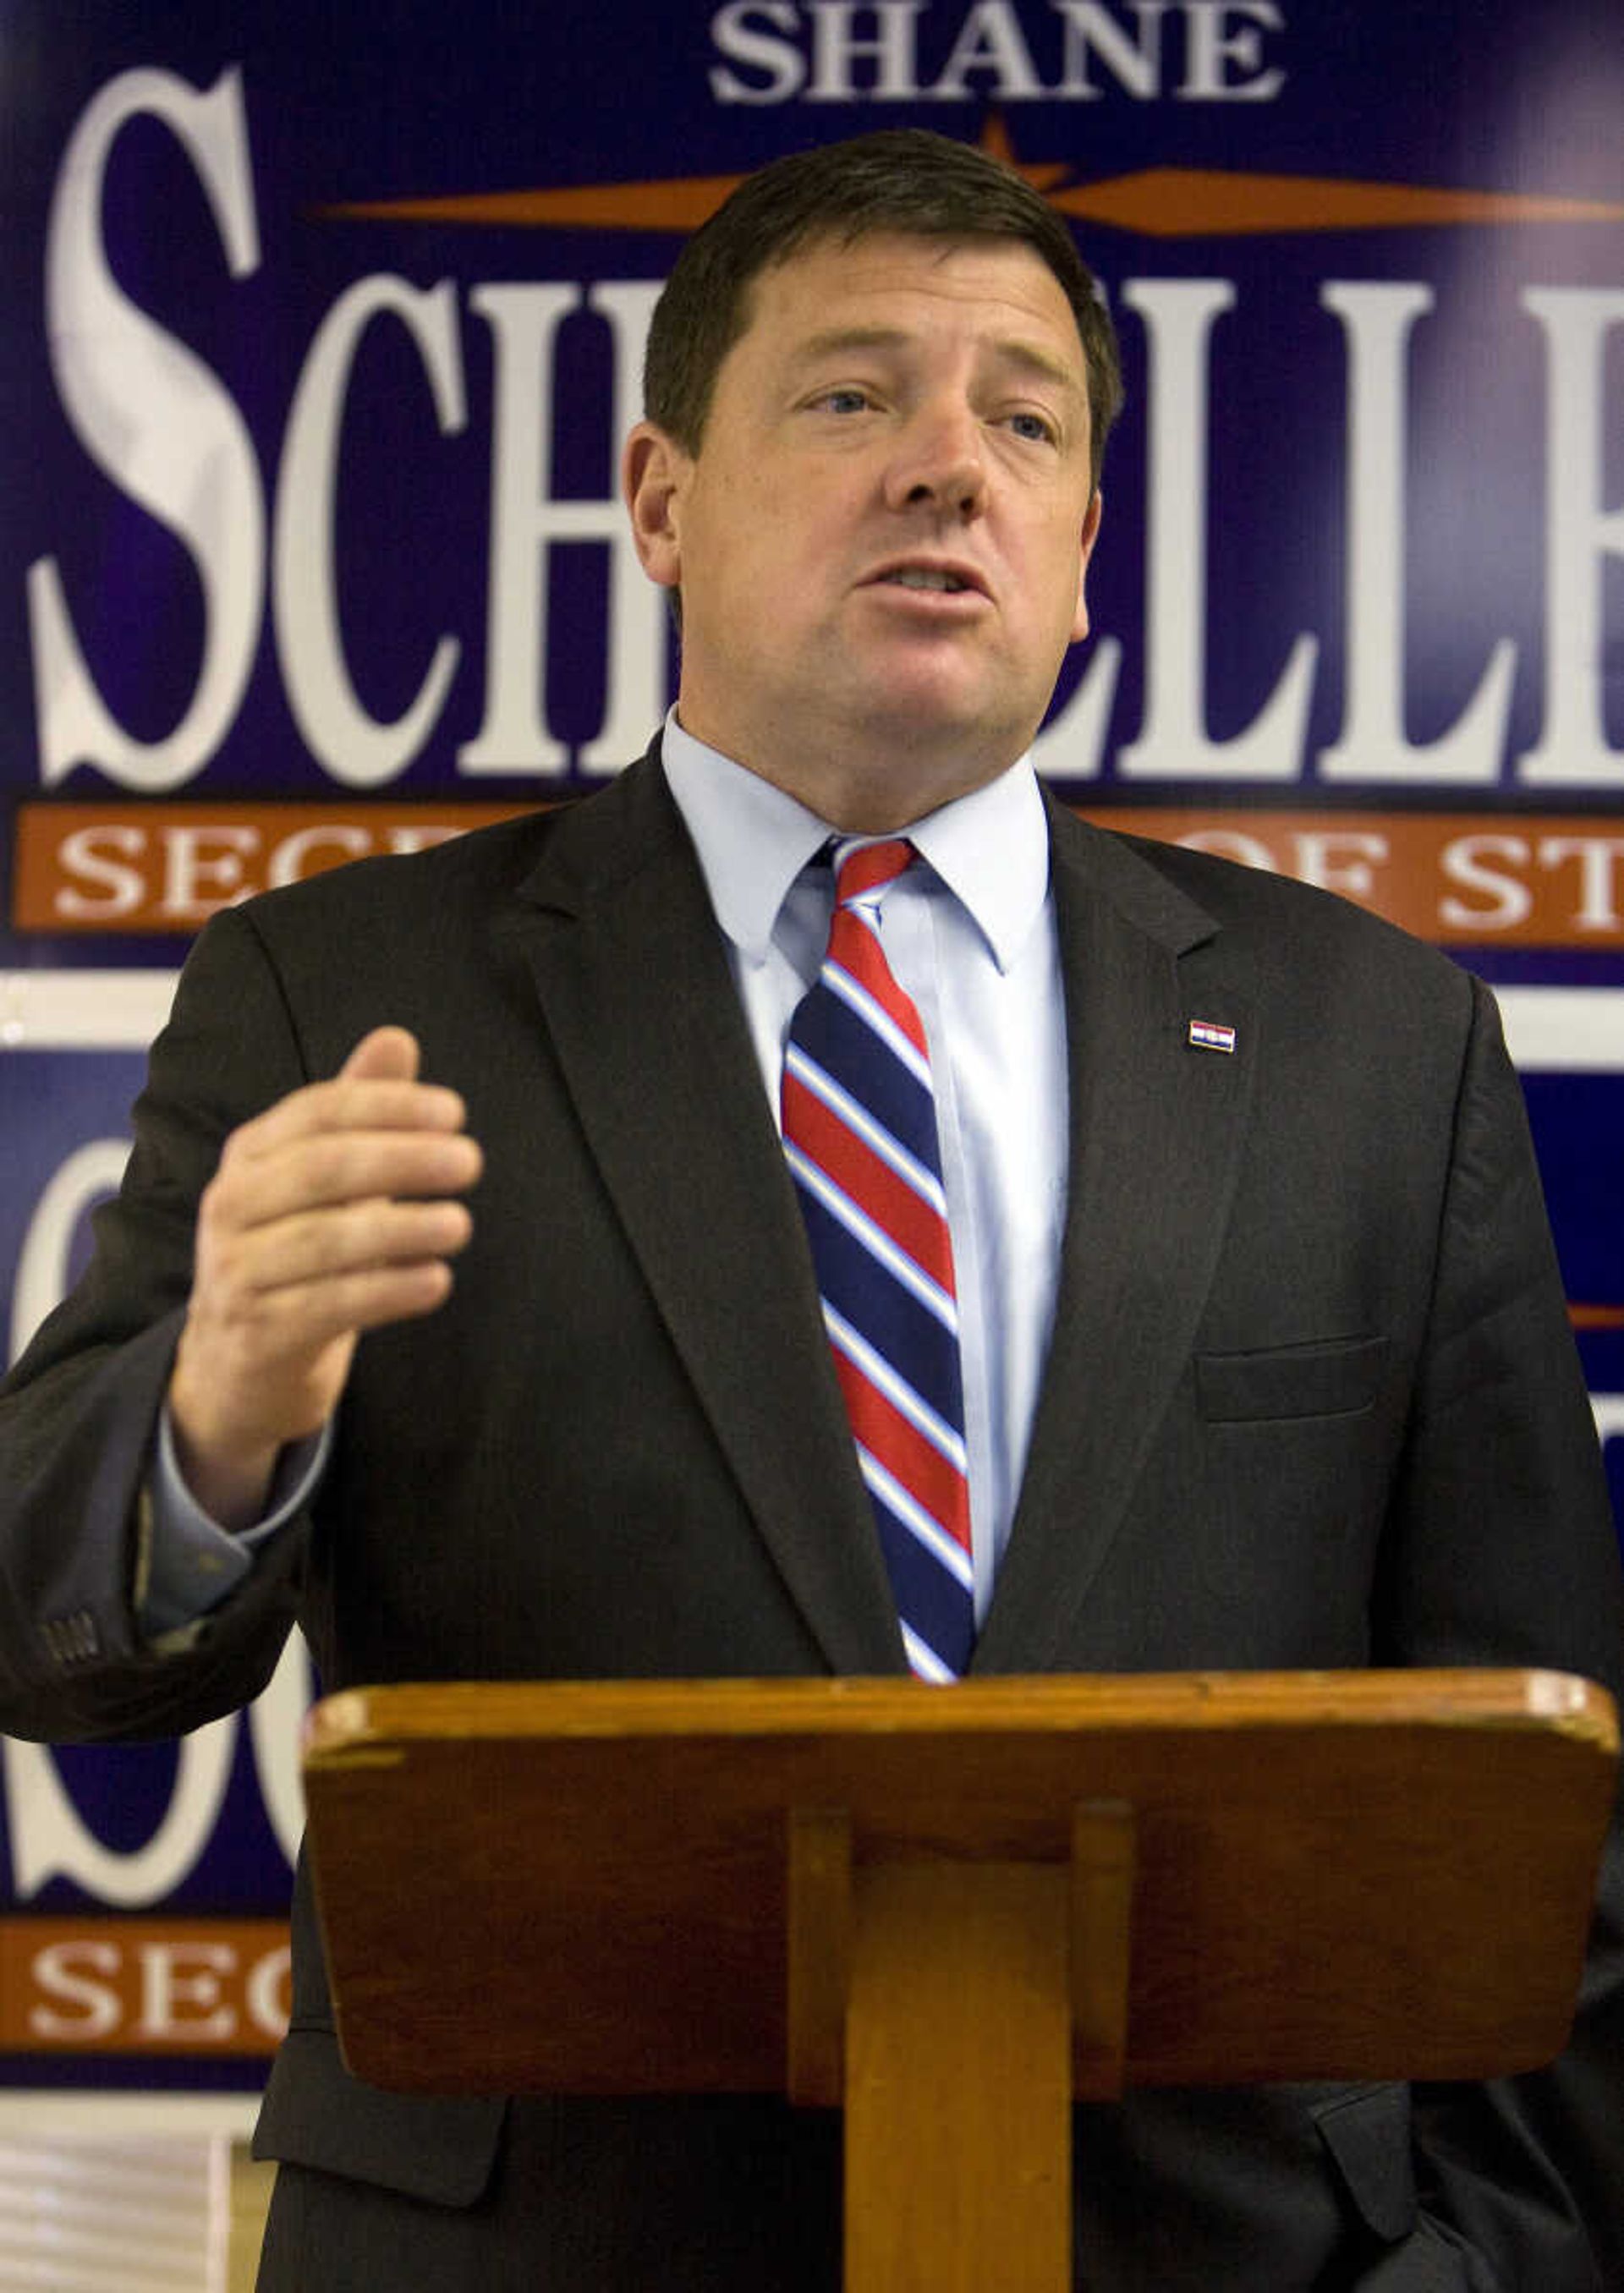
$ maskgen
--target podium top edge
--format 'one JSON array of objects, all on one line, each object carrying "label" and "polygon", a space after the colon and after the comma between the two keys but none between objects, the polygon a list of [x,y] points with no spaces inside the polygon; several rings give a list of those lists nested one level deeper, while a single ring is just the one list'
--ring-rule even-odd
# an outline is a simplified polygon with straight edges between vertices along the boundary
[{"label": "podium top edge", "polygon": [[305,1761],[313,1766],[373,1749],[499,1738],[785,1738],[812,1734],[934,1736],[1013,1732],[1039,1736],[1089,1729],[1139,1731],[1406,1726],[1555,1734],[1615,1759],[1620,1747],[1618,1710],[1607,1689],[1576,1675],[1543,1669],[1406,1669],[1333,1672],[999,1675],[938,1687],[905,1678],[560,1681],[404,1683],[347,1688],[318,1702],[305,1723]]}]

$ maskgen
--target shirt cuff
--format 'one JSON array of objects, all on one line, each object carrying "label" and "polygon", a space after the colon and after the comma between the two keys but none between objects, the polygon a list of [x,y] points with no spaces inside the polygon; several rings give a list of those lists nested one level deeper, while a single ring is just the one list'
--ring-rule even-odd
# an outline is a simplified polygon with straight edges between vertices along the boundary
[{"label": "shirt cuff", "polygon": [[274,1474],[264,1514],[255,1525],[237,1534],[224,1529],[199,1507],[185,1483],[179,1464],[167,1407],[162,1412],[148,1486],[136,1607],[137,1629],[152,1644],[198,1623],[218,1605],[251,1573],[255,1553],[279,1534],[307,1504],[322,1478],[331,1445],[330,1422],[315,1436],[284,1446]]}]

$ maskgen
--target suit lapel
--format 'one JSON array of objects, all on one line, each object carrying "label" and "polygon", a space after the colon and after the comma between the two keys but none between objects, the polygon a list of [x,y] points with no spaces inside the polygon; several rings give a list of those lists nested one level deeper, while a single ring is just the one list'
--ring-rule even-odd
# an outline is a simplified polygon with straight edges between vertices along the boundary
[{"label": "suit lapel", "polygon": [[[1039,1669],[1053,1660],[1118,1529],[1149,1442],[1183,1367],[1219,1253],[1245,1132],[1255,1048],[1248,968],[1225,950],[1210,918],[1127,846],[1099,835],[1051,803],[1053,878],[1066,1000],[1070,1103],[1069,1193],[1053,1334],[1015,1523],[976,1659],[978,1670]],[[1233,1053],[1191,1047],[1192,1019],[1236,1027]]]},{"label": "suit lapel", "polygon": [[547,1028],[601,1175],[678,1353],[784,1579],[835,1672],[875,1673],[905,1669],[891,1596],[828,1353],[801,1220],[698,863],[653,752],[601,796],[571,812],[523,891],[515,929],[530,965]]}]

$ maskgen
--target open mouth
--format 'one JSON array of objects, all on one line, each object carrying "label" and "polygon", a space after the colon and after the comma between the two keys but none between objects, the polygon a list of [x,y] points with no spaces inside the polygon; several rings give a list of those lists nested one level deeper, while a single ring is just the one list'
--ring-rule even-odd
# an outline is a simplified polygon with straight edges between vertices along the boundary
[{"label": "open mouth", "polygon": [[922,566],[901,566],[876,576],[876,586],[894,586],[918,592],[952,595],[963,593],[982,594],[978,583],[952,569]]}]

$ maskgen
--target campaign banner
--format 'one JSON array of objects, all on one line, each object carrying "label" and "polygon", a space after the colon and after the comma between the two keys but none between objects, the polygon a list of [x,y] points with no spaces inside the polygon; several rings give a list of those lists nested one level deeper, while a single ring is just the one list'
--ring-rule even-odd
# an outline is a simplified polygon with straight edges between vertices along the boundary
[{"label": "campaign banner", "polygon": [[[217,908],[363,855],[410,850],[517,809],[580,795],[640,753],[675,691],[676,636],[629,544],[615,475],[654,300],[680,243],[745,172],[783,151],[882,126],[926,126],[1007,156],[1074,227],[1119,323],[1129,397],[1107,461],[1089,641],[1068,661],[1036,752],[1052,783],[1089,816],[1318,882],[1445,946],[1501,990],[1611,1471],[1624,1476],[1624,20],[1614,0],[707,0],[689,10],[603,0],[590,11],[223,0],[146,12],[100,0],[13,0],[0,28],[0,1266],[12,1353],[83,1261],[87,1218],[122,1166],[129,1103],[189,939]],[[61,1750],[0,1744],[0,2080],[252,2084],[286,2007],[280,1922],[298,1827],[296,1744],[310,1667],[297,1646],[258,1706],[178,1746]]]},{"label": "campaign banner", "polygon": [[[228,2090],[256,2082],[288,2014],[286,1904],[304,1816],[298,1767],[300,1731],[313,1685],[303,1643],[295,1640],[270,1687],[252,1707],[175,1743],[51,1747],[0,1737],[0,2081],[18,2086],[215,2084]],[[5,1300],[12,1358],[85,1262],[94,1208],[116,1188],[128,1149],[128,1108],[144,1073],[144,1045],[166,1009],[172,977],[131,971],[117,979],[83,974],[84,999],[34,993],[12,1023],[28,1040],[0,1055],[0,1125],[8,1184],[0,1192],[0,1262],[13,1270]]]},{"label": "campaign banner", "polygon": [[[1610,5],[1293,8],[1278,0],[1108,5],[1101,0],[747,0],[686,14],[605,0],[590,26],[477,10],[451,33],[413,6],[386,6],[361,30],[314,10],[224,4],[144,36],[116,8],[50,11],[19,0],[6,149],[4,451],[11,606],[3,629],[12,961],[72,960],[155,903],[174,930],[260,880],[247,841],[165,847],[186,889],[166,911],[128,803],[285,800],[318,807],[283,876],[344,856],[358,801],[527,801],[589,785],[640,750],[671,693],[674,632],[632,552],[615,489],[650,312],[677,245],[746,169],[782,148],[905,120],[1006,150],[1077,229],[1120,320],[1130,397],[1108,465],[1091,642],[1073,657],[1039,749],[1052,777],[1116,802],[1517,812],[1531,874],[1595,871],[1551,915],[1616,948],[1610,856],[1539,859],[1624,787],[1624,708],[1610,647],[1623,543],[1617,387],[1624,322],[1612,98],[1624,84],[1624,35]],[[1463,900],[1485,948],[1524,920],[1518,897]]]}]

